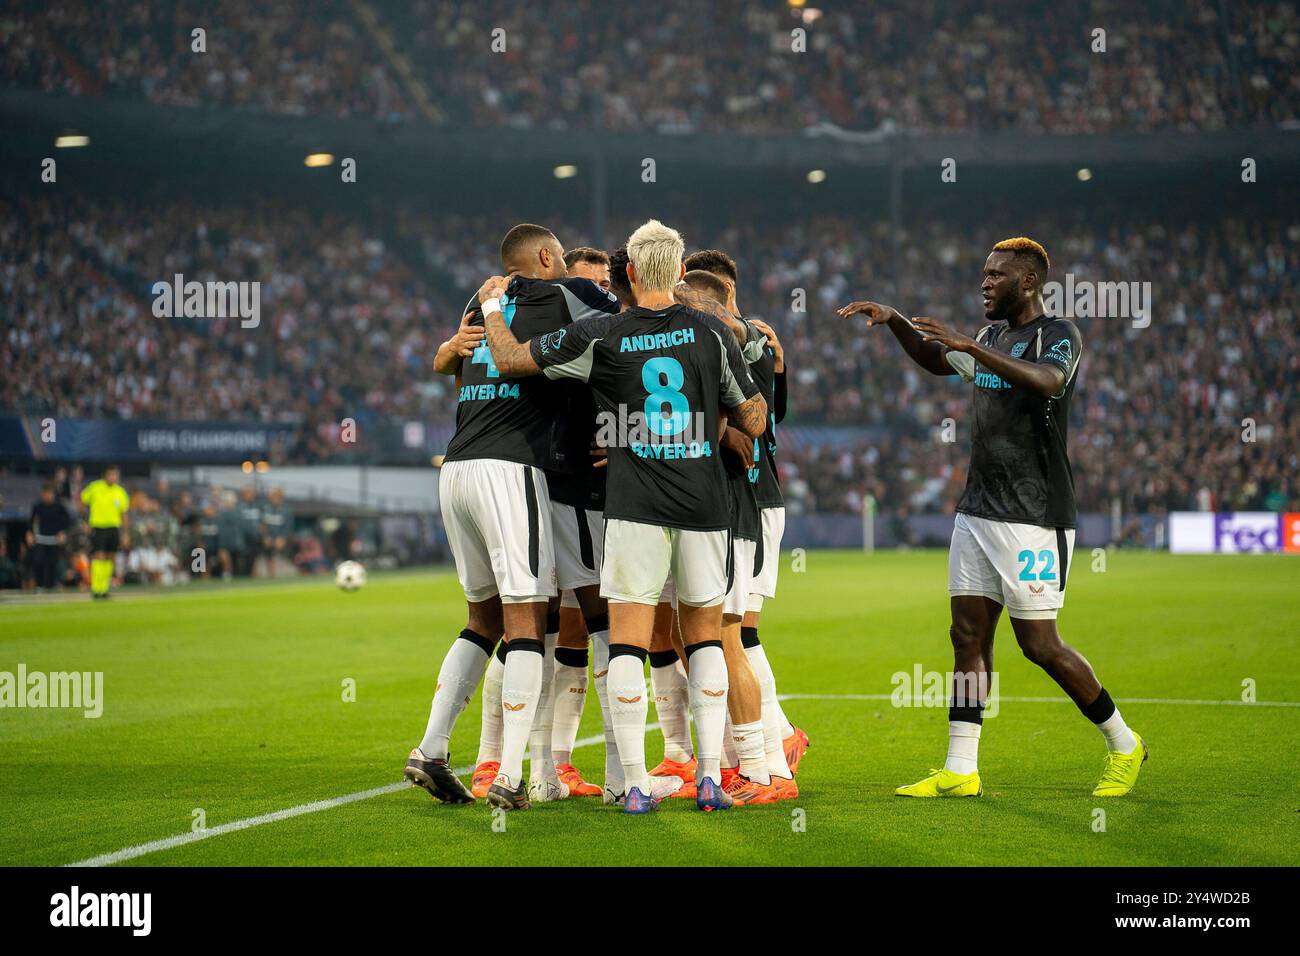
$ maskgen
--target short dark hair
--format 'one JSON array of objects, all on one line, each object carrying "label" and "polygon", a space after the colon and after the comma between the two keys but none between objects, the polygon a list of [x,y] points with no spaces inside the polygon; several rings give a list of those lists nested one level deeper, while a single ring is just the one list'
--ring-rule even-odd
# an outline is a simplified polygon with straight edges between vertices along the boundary
[{"label": "short dark hair", "polygon": [[566,251],[563,258],[567,268],[572,268],[576,262],[584,262],[602,265],[609,265],[610,257],[607,253],[601,250],[586,246],[580,246]]},{"label": "short dark hair", "polygon": [[720,250],[710,249],[694,252],[683,261],[687,271],[700,270],[725,278],[736,284],[738,280],[736,263],[730,256]]},{"label": "short dark hair", "polygon": [[1033,239],[1021,236],[1005,239],[995,244],[992,250],[998,252],[1011,252],[1015,260],[1028,270],[1034,271],[1038,278],[1038,288],[1043,288],[1050,265],[1050,260],[1044,247]]},{"label": "short dark hair", "polygon": [[610,287],[620,301],[629,305],[635,305],[635,298],[626,272],[630,259],[625,245],[617,248],[608,258],[610,273]]},{"label": "short dark hair", "polygon": [[555,237],[552,231],[543,226],[529,223],[521,223],[510,229],[502,240],[500,252],[502,264],[507,267],[518,260],[528,248]]},{"label": "short dark hair", "polygon": [[720,304],[725,306],[728,298],[728,289],[726,283],[715,273],[701,269],[694,269],[685,273],[682,280],[691,288],[713,298]]}]

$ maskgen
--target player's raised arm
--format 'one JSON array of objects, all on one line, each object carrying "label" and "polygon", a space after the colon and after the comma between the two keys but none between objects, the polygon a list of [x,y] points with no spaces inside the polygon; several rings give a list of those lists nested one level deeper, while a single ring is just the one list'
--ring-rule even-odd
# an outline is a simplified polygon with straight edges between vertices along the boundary
[{"label": "player's raised arm", "polygon": [[722,386],[721,395],[723,408],[727,409],[728,423],[752,439],[760,437],[766,431],[768,410],[767,405],[757,385],[750,374],[739,345],[735,338],[724,329],[719,331],[718,337],[723,347]]},{"label": "player's raised arm", "polygon": [[846,318],[858,314],[866,314],[868,327],[886,323],[908,355],[920,366],[935,375],[956,375],[956,371],[945,359],[946,349],[941,343],[927,340],[908,319],[892,307],[869,301],[855,301],[837,311],[839,315]]},{"label": "player's raised arm", "polygon": [[937,343],[951,352],[966,353],[981,366],[998,375],[1013,386],[1033,392],[1045,398],[1056,396],[1062,391],[1074,367],[1073,358],[1066,366],[1050,361],[1030,361],[1013,357],[998,350],[984,346],[968,336],[948,329],[940,323],[928,318],[916,318],[914,322],[915,328],[922,334],[924,343]]},{"label": "player's raised arm", "polygon": [[531,357],[528,343],[521,343],[505,322],[500,306],[499,298],[505,292],[509,282],[508,276],[491,276],[477,292],[483,314],[487,340],[493,359],[500,374],[509,378],[522,377],[539,374],[543,370]]}]

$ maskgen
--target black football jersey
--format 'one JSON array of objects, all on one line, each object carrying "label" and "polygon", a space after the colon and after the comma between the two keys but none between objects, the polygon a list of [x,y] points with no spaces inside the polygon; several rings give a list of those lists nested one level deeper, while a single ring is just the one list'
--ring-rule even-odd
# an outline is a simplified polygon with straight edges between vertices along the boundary
[{"label": "black football jersey", "polygon": [[[569,441],[568,395],[551,382],[536,376],[508,378],[501,375],[485,340],[462,364],[455,430],[445,458],[449,461],[486,458],[513,461],[565,474],[572,471],[565,454]],[[573,277],[557,280],[526,279],[515,277],[501,299],[502,316],[521,341],[549,333],[587,316],[617,313],[617,299],[588,279]],[[475,325],[482,325],[481,311],[472,319]]]},{"label": "black football jersey", "polygon": [[549,378],[571,378],[589,383],[600,412],[602,444],[608,446],[609,456],[605,517],[688,530],[726,530],[730,527],[729,498],[718,445],[721,408],[735,408],[759,393],[732,332],[715,317],[678,304],[656,311],[636,307],[616,316],[596,316],[531,340],[531,355]]},{"label": "black football jersey", "polygon": [[984,346],[1027,361],[1054,364],[1066,374],[1062,393],[1048,399],[1014,386],[976,363],[974,373],[974,418],[971,459],[966,487],[957,505],[957,511],[989,519],[1054,528],[1075,528],[1077,513],[1072,474],[1066,450],[1069,409],[1082,349],[1081,335],[1072,321],[1043,316],[1015,330],[1002,321],[980,330],[976,339]]},{"label": "black football jersey", "polygon": [[782,507],[784,503],[776,467],[777,437],[774,388],[775,380],[775,352],[764,340],[761,353],[750,365],[751,372],[768,406],[768,420],[766,432],[759,440],[759,457],[758,475],[755,491],[759,508]]}]

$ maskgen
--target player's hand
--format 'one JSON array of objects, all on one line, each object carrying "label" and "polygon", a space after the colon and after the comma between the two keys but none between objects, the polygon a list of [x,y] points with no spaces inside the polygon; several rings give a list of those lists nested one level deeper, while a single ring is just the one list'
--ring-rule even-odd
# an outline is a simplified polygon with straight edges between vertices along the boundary
[{"label": "player's hand", "polygon": [[460,358],[470,357],[482,342],[485,335],[485,326],[469,324],[473,313],[466,313],[456,333],[449,341],[450,346]]},{"label": "player's hand", "polygon": [[505,276],[496,275],[490,277],[481,287],[478,293],[478,299],[481,304],[491,298],[498,298],[505,292],[509,282],[509,278]]},{"label": "player's hand", "polygon": [[721,442],[723,449],[732,452],[748,468],[757,464],[758,459],[755,441],[736,428],[732,427],[727,427],[723,434]]},{"label": "player's hand", "polygon": [[938,342],[951,350],[963,352],[969,351],[977,343],[971,338],[961,333],[948,329],[940,323],[927,317],[917,317],[912,320],[913,326],[921,333],[925,342]]},{"label": "player's hand", "polygon": [[784,370],[784,349],[774,330],[767,323],[760,319],[751,319],[750,322],[759,332],[767,337],[769,346],[774,350],[775,370],[779,372]]},{"label": "player's hand", "polygon": [[867,326],[871,326],[884,324],[895,318],[902,320],[905,319],[897,310],[890,306],[868,301],[855,301],[837,311],[840,316],[846,318],[861,314],[867,315]]},{"label": "player's hand", "polygon": [[593,442],[590,453],[592,460],[592,468],[604,468],[608,466],[608,453],[606,448]]}]

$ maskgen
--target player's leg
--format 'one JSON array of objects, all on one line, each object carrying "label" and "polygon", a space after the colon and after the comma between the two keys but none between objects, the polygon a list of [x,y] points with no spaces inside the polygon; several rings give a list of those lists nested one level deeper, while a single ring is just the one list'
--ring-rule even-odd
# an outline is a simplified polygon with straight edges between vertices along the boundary
[{"label": "player's leg", "polygon": [[568,789],[559,778],[553,758],[551,745],[555,702],[554,688],[555,654],[559,635],[560,601],[557,595],[548,602],[545,625],[542,689],[529,737],[529,796],[533,802],[544,802],[568,797]]},{"label": "player's leg", "polygon": [[[807,735],[795,727],[787,734],[784,729],[785,718],[778,700],[774,673],[759,642],[756,612],[747,610],[740,627],[740,641],[759,686],[766,764],[778,795],[782,800],[798,796],[798,789],[794,779],[796,770],[789,763],[791,756],[798,763],[807,748]],[[749,607],[753,606],[755,596],[751,594]],[[753,620],[752,626],[745,622]]]},{"label": "player's leg", "polygon": [[440,472],[440,503],[444,524],[468,610],[467,624],[447,652],[440,668],[424,738],[408,759],[405,776],[440,800],[456,803],[473,802],[473,796],[450,770],[449,741],[456,720],[469,702],[505,625],[488,543],[481,534],[475,517],[480,487],[495,476],[485,472],[483,461],[448,462]]},{"label": "player's leg", "polygon": [[481,724],[479,748],[471,783],[471,791],[475,797],[485,797],[500,768],[502,723],[501,691],[507,646],[503,639],[498,643],[483,675],[481,707]]},{"label": "player's leg", "polygon": [[[976,764],[985,698],[977,693],[974,699],[963,691],[972,684],[987,691],[989,683],[986,671],[991,675],[992,643],[1002,602],[1001,580],[996,567],[981,547],[965,514],[956,515],[949,556],[950,638],[954,653],[954,689],[963,689],[960,701],[955,694],[949,706],[949,754],[944,767],[914,784],[897,788],[896,795],[908,797],[977,796],[983,791]],[[971,680],[961,675],[977,675]]]},{"label": "player's leg", "polygon": [[655,611],[672,558],[672,532],[663,528],[615,519],[607,522],[601,592],[609,603],[610,636],[607,690],[611,720],[621,762],[624,811],[630,813],[644,813],[656,808],[660,798],[678,787],[666,786],[670,778],[650,778],[645,762],[645,736],[648,708],[644,667],[652,637]]},{"label": "player's leg", "polygon": [[727,718],[728,671],[721,635],[723,603],[729,589],[730,533],[725,531],[702,532],[674,531],[673,571],[682,639],[687,659],[688,683],[691,711],[695,724],[697,743],[696,804],[702,810],[725,809],[733,804],[722,787],[721,759]]},{"label": "player's leg", "polygon": [[404,776],[439,800],[450,803],[472,803],[473,797],[451,770],[449,756],[449,742],[456,720],[468,704],[503,628],[502,609],[498,598],[493,596],[485,600],[468,602],[467,624],[448,650],[441,665],[424,735],[419,745],[409,755]]},{"label": "player's leg", "polygon": [[664,746],[664,758],[651,772],[652,776],[675,776],[683,781],[682,787],[674,796],[694,796],[696,766],[691,740],[689,720],[689,694],[686,670],[673,641],[675,614],[667,586],[656,609],[653,634],[649,657],[651,668],[651,685]]},{"label": "player's leg", "polygon": [[[549,600],[555,596],[554,540],[545,473],[539,469],[507,462],[486,462],[494,477],[478,489],[481,497],[475,519],[492,553],[500,556],[495,575],[502,602],[507,652],[502,678],[502,745],[501,768],[486,797],[493,805],[507,809],[528,809],[530,805],[527,782],[522,777],[523,758],[530,742],[532,728],[544,701]],[[550,763],[549,729],[544,741],[538,741],[543,761]]]},{"label": "player's leg", "polygon": [[[600,670],[607,671],[608,631],[608,609],[600,594],[600,564],[604,546],[604,520],[600,512],[580,508],[554,505],[557,579],[563,592],[557,641],[553,697],[554,701],[550,746],[558,777],[571,794],[580,796],[599,795],[602,789],[586,782],[572,762],[572,753],[586,697],[589,637],[603,647],[606,664]],[[607,776],[612,754],[617,762],[612,726],[607,719],[607,700],[601,706],[607,743],[606,752]]]},{"label": "player's leg", "polygon": [[989,554],[994,556],[1001,574],[1008,611],[1019,646],[1028,659],[1043,669],[1066,693],[1086,717],[1095,724],[1106,742],[1107,756],[1102,776],[1093,793],[1097,796],[1122,796],[1132,789],[1147,755],[1146,743],[1129,728],[1083,655],[1062,640],[1055,624],[1059,609],[1063,607],[1074,542],[1074,529],[1056,529],[1002,522],[980,521],[974,527]]},{"label": "player's leg", "polygon": [[768,768],[762,713],[761,689],[742,642],[741,627],[751,589],[756,551],[756,542],[733,537],[732,546],[732,570],[730,587],[724,602],[721,638],[727,668],[729,689],[728,696],[729,735],[735,755],[737,772],[730,780],[724,780],[724,787],[736,805],[771,803],[778,799]]},{"label": "player's leg", "polygon": [[[784,507],[768,507],[761,510],[763,540],[742,625],[742,638],[752,667],[762,687],[771,686],[770,702],[765,695],[765,707],[774,709],[779,728],[784,762],[791,774],[797,773],[798,766],[809,746],[809,737],[803,729],[793,725],[786,715],[777,695],[775,677],[760,639],[759,630],[765,601],[775,598],[786,515]],[[771,760],[773,773],[785,777]]]}]

